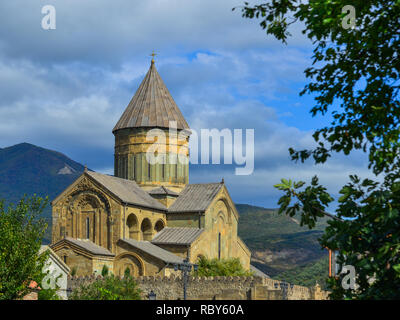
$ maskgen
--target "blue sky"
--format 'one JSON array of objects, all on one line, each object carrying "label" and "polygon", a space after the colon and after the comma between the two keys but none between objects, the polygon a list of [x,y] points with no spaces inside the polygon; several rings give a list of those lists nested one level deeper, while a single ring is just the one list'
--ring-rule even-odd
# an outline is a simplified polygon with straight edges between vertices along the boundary
[{"label": "blue sky", "polygon": [[[298,97],[306,82],[303,72],[311,63],[312,49],[308,40],[301,35],[301,25],[293,25],[292,36],[288,45],[284,45],[265,34],[254,20],[243,19],[239,11],[232,12],[230,8],[241,5],[243,1],[179,0],[122,1],[90,0],[50,0],[42,1],[4,0],[0,5],[0,148],[23,142],[27,142],[62,152],[71,158],[99,172],[112,173],[114,138],[111,131],[149,68],[151,51],[156,50],[156,67],[189,124],[193,129],[210,128],[250,128],[255,130],[255,172],[249,176],[235,176],[232,166],[216,165],[209,166],[191,165],[190,182],[212,182],[224,179],[235,202],[275,207],[280,195],[273,187],[282,177],[309,181],[316,173],[334,196],[347,180],[350,173],[356,173],[363,177],[369,176],[365,154],[357,153],[349,157],[337,155],[324,165],[294,164],[289,160],[288,147],[308,148],[313,146],[312,131],[329,124],[330,117],[311,117],[309,111],[314,104],[311,96]],[[41,29],[42,7],[49,4],[56,6],[57,30]]]}]

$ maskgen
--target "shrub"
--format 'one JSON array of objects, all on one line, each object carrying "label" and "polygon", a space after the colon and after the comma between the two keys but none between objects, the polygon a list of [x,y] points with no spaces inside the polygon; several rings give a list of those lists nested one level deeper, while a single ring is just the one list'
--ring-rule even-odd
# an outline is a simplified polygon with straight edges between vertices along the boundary
[{"label": "shrub", "polygon": [[75,276],[77,272],[77,267],[73,267],[71,270],[70,274],[72,275],[70,276]]},{"label": "shrub", "polygon": [[213,259],[208,259],[204,257],[201,257],[198,262],[198,271],[193,274],[196,276],[252,276],[253,272],[245,270],[242,265],[238,258],[222,259],[220,260],[215,258]]},{"label": "shrub", "polygon": [[121,278],[115,276],[111,274],[111,275],[95,281],[89,284],[85,284],[74,290],[69,298],[71,300],[141,300],[140,294],[141,290],[138,288],[136,283],[133,278],[129,276]]},{"label": "shrub", "polygon": [[42,289],[38,291],[38,300],[61,300],[61,299],[57,294],[57,289],[53,289],[49,288],[50,289]]},{"label": "shrub", "polygon": [[104,277],[108,276],[109,272],[109,267],[108,269],[107,265],[103,265],[102,272],[101,270],[101,275]]}]

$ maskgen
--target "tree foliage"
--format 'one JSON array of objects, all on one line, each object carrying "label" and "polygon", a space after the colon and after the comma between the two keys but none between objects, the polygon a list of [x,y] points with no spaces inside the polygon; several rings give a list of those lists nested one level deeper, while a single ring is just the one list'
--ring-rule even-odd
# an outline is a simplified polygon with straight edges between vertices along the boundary
[{"label": "tree foliage", "polygon": [[317,282],[324,291],[327,288],[326,283],[328,276],[329,264],[328,257],[326,256],[316,261],[280,273],[273,278],[293,284],[308,287],[313,287]]},{"label": "tree foliage", "polygon": [[49,201],[35,196],[31,198],[23,198],[16,206],[11,205],[6,209],[4,206],[4,201],[0,201],[0,299],[19,299],[28,293],[30,281],[34,281],[40,283],[45,275],[41,272],[47,257],[47,253],[39,254],[43,235],[47,227],[46,223],[40,216]]},{"label": "tree foliage", "polygon": [[53,288],[43,289],[42,287],[42,289],[38,291],[38,300],[61,300],[57,293],[58,288]]},{"label": "tree foliage", "polygon": [[212,259],[208,259],[204,257],[201,257],[198,262],[198,271],[194,272],[195,276],[252,276],[253,273],[244,269],[239,259],[238,258],[220,259],[220,260],[216,258]]},{"label": "tree foliage", "polygon": [[103,265],[101,273],[102,276],[105,277],[109,275],[109,269],[107,265]]},{"label": "tree foliage", "polygon": [[[313,136],[317,146],[311,150],[288,150],[293,161],[302,161],[311,158],[317,163],[325,163],[334,152],[348,154],[359,149],[368,155],[369,167],[374,174],[382,176],[381,180],[362,179],[352,174],[350,180],[340,191],[339,205],[320,242],[324,246],[339,251],[339,264],[355,266],[358,288],[345,290],[342,285],[344,274],[329,280],[333,298],[360,299],[392,299],[400,297],[400,218],[399,214],[400,186],[400,152],[400,130],[399,126],[400,112],[399,92],[400,86],[400,0],[381,1],[375,0],[354,1],[350,3],[344,0],[314,0],[310,1],[290,0],[280,1],[274,0],[253,7],[247,3],[242,8],[243,17],[261,19],[260,25],[267,33],[286,43],[290,36],[289,26],[298,21],[304,25],[303,33],[313,44],[312,66],[304,70],[309,82],[300,94],[314,94],[316,103],[310,110],[312,116],[332,114],[333,120],[331,124],[315,131]],[[276,187],[285,193],[279,200],[280,211],[291,215],[302,207],[302,225],[315,226],[316,220],[326,214],[325,209],[334,199],[314,176],[307,187],[303,181],[295,182],[283,179]],[[343,23],[350,13],[344,9],[351,4],[355,10],[355,27],[345,28]]]},{"label": "tree foliage", "polygon": [[78,288],[74,290],[69,298],[71,300],[141,300],[140,292],[141,292],[133,278],[130,276],[126,276],[122,278],[115,276],[112,274],[107,276],[88,284],[83,284]]}]

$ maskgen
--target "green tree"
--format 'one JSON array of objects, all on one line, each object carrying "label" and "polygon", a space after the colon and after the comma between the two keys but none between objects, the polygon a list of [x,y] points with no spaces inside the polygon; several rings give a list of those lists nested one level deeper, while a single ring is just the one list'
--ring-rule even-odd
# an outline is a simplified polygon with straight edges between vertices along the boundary
[{"label": "green tree", "polygon": [[[359,299],[400,299],[400,212],[400,168],[399,164],[400,131],[399,127],[400,113],[399,93],[400,69],[399,49],[400,45],[400,0],[381,1],[375,0],[354,1],[350,3],[345,0],[314,0],[310,1],[290,0],[281,1],[273,0],[267,3],[252,6],[245,2],[242,12],[244,17],[261,19],[260,25],[267,33],[286,43],[290,35],[290,25],[299,21],[304,27],[302,31],[314,45],[312,65],[304,71],[309,82],[300,94],[315,94],[315,104],[311,109],[312,117],[318,114],[325,115],[330,112],[333,118],[331,125],[316,130],[313,136],[317,146],[311,150],[289,150],[292,160],[304,162],[311,157],[317,163],[324,163],[334,153],[350,154],[353,150],[361,150],[368,155],[369,168],[376,175],[380,175],[381,180],[362,179],[354,175],[350,175],[350,180],[340,191],[339,205],[320,241],[321,245],[339,251],[338,262],[343,265],[351,265],[355,267],[358,288],[345,290],[342,285],[345,274],[329,280],[332,298]],[[280,211],[292,215],[302,207],[301,224],[313,228],[317,219],[328,214],[324,211],[334,199],[318,181],[318,177],[313,177],[310,185],[283,179],[276,187],[285,192],[279,201]],[[349,10],[355,9],[355,25],[349,28]]]},{"label": "green tree", "polygon": [[71,300],[140,300],[141,298],[140,294],[141,292],[133,278],[131,276],[127,276],[120,278],[111,274],[111,275],[95,281],[89,284],[85,284],[74,290],[69,298]]},{"label": "green tree", "polygon": [[29,292],[28,286],[31,280],[40,284],[44,276],[42,269],[47,258],[47,253],[39,254],[40,247],[44,233],[47,227],[46,223],[40,216],[49,201],[35,196],[31,198],[23,198],[16,206],[10,205],[6,210],[4,206],[4,201],[0,201],[0,300],[19,299]]},{"label": "green tree", "polygon": [[208,259],[204,257],[201,257],[198,262],[198,270],[193,274],[196,276],[251,276],[254,274],[250,271],[246,271],[243,267],[239,259],[238,258],[222,259],[220,260],[216,258],[212,259]]}]

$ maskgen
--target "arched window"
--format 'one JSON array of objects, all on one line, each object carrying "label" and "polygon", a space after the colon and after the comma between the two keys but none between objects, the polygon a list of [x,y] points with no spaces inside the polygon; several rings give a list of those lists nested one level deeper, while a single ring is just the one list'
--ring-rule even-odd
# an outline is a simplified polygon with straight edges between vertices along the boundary
[{"label": "arched window", "polygon": [[124,178],[127,179],[128,177],[128,157],[126,154],[124,157]]},{"label": "arched window", "polygon": [[136,161],[135,156],[132,156],[132,160],[133,172],[133,179],[137,180],[136,179]]},{"label": "arched window", "polygon": [[220,261],[221,257],[221,234],[219,231],[218,236],[218,258]]},{"label": "arched window", "polygon": [[124,178],[125,178],[125,156],[123,155],[121,155],[121,177]]},{"label": "arched window", "polygon": [[66,233],[65,235],[65,226],[61,226],[60,229],[60,238],[61,238],[65,237]]},{"label": "arched window", "polygon": [[142,222],[141,227],[142,235],[142,239],[146,241],[150,241],[152,240],[152,236],[153,234],[151,221],[147,218],[145,218]]},{"label": "arched window", "polygon": [[131,239],[139,240],[138,237],[139,233],[138,226],[138,222],[136,217],[134,214],[130,214],[127,219],[127,222],[126,222],[129,232],[129,233],[128,237]]},{"label": "arched window", "polygon": [[86,238],[89,239],[90,237],[90,219],[88,216],[86,219]]},{"label": "arched window", "polygon": [[155,228],[154,228],[156,232],[160,232],[164,227],[165,226],[163,221],[162,220],[158,220],[155,225]]},{"label": "arched window", "polygon": [[151,165],[152,164],[148,163],[148,180],[151,181]]},{"label": "arched window", "polygon": [[122,156],[119,155],[118,158],[118,172],[117,170],[118,177],[122,177]]}]

